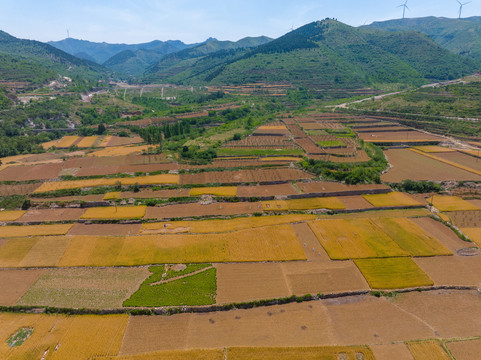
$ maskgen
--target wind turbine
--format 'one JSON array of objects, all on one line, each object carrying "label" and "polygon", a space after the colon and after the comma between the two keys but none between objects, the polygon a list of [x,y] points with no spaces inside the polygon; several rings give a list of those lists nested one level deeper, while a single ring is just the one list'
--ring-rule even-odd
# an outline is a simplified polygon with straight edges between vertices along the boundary
[{"label": "wind turbine", "polygon": [[462,3],[458,0],[456,0],[459,4],[460,5],[459,12],[459,19],[461,19],[462,12],[463,6],[464,6],[472,2],[473,1],[465,2],[467,3]]},{"label": "wind turbine", "polygon": [[402,20],[403,18],[404,20],[405,16],[406,9],[410,10],[408,6],[407,5],[408,0],[405,0],[405,3],[401,5],[397,6],[399,7],[403,7],[403,15]]}]

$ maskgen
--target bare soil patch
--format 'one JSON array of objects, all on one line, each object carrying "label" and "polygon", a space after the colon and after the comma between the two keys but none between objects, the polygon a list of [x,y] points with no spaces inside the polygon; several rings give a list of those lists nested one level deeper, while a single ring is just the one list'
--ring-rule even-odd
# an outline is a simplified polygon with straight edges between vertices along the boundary
[{"label": "bare soil patch", "polygon": [[76,176],[83,176],[106,175],[122,173],[130,173],[141,172],[148,173],[158,171],[164,171],[177,169],[179,167],[174,163],[162,163],[160,164],[151,164],[129,165],[119,165],[96,167],[84,167],[79,170],[76,174]]},{"label": "bare soil patch", "polygon": [[381,189],[388,189],[388,187],[384,185],[373,185],[369,184],[357,185],[346,185],[341,183],[329,182],[319,182],[310,182],[304,183],[300,182],[295,185],[304,193],[330,193],[334,192],[355,191],[367,191]]},{"label": "bare soil patch", "polygon": [[35,191],[40,185],[39,183],[35,183],[31,184],[11,185],[0,185],[0,196],[21,195],[26,195],[31,193]]},{"label": "bare soil patch", "polygon": [[444,138],[432,135],[417,131],[405,131],[379,132],[373,131],[371,132],[364,132],[358,134],[361,139],[367,141],[387,141],[385,142],[394,141],[403,141],[407,142],[426,141],[443,141]]},{"label": "bare soil patch", "polygon": [[452,342],[448,343],[447,346],[454,356],[456,360],[473,360],[480,357],[481,351],[481,339],[476,340],[460,341]]},{"label": "bare soil patch", "polygon": [[291,225],[294,230],[308,260],[314,262],[329,262],[331,261],[326,252],[311,229],[307,223],[300,223],[298,224],[293,224]]},{"label": "bare soil patch", "polygon": [[57,221],[76,220],[80,219],[80,217],[85,211],[85,209],[73,208],[61,208],[57,209],[31,209],[24,215],[19,219],[15,222],[23,222],[46,221]]},{"label": "bare soil patch", "polygon": [[136,235],[140,233],[141,224],[85,224],[77,223],[69,231],[68,235],[99,235],[124,236]]},{"label": "bare soil patch", "polygon": [[291,294],[287,286],[285,277],[284,277],[281,264],[277,263],[252,263],[248,264],[217,264],[217,303],[220,304],[266,299],[290,296]]},{"label": "bare soil patch", "polygon": [[190,194],[190,189],[180,189],[166,190],[154,191],[150,189],[146,189],[138,192],[123,192],[119,195],[121,199],[128,199],[132,198],[136,199],[147,198],[147,199],[154,198],[167,198],[184,197],[188,197]]},{"label": "bare soil patch", "polygon": [[430,180],[441,181],[452,180],[461,181],[472,180],[481,181],[481,176],[469,172],[416,153],[407,149],[392,149],[385,152],[388,159],[393,168],[381,177],[383,181],[392,182],[401,182],[406,179],[417,180]]},{"label": "bare soil patch", "polygon": [[[407,312],[421,318],[432,326],[437,332],[438,336],[445,338],[450,338],[478,336],[480,332],[481,322],[481,295],[476,291],[467,291],[463,292],[457,291],[435,291],[427,293],[411,293],[399,295],[392,299],[392,303]],[[410,338],[417,338],[415,335]]]},{"label": "bare soil patch", "polygon": [[0,305],[5,306],[14,306],[17,302],[24,294],[37,280],[46,270],[41,269],[36,269],[32,270],[4,270],[0,271]]},{"label": "bare soil patch", "polygon": [[420,258],[413,259],[420,266],[422,270],[426,272],[430,278],[434,281],[435,285],[474,286],[479,286],[481,283],[481,256],[468,257],[454,256],[450,256],[446,257]]},{"label": "bare soil patch", "polygon": [[0,181],[17,181],[40,180],[47,180],[52,179],[57,177],[62,168],[62,164],[41,164],[37,165],[17,166],[10,166],[0,171]]},{"label": "bare soil patch", "polygon": [[193,204],[185,204],[171,205],[160,207],[148,207],[144,219],[165,219],[181,217],[205,216],[230,215],[251,214],[257,212],[262,212],[262,207],[260,203],[239,202],[241,203],[215,203],[207,205]]}]

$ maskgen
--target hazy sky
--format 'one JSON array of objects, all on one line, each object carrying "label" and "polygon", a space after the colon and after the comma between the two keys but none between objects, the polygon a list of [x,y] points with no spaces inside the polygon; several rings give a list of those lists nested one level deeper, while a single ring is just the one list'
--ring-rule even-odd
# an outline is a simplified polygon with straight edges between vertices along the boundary
[{"label": "hazy sky", "polygon": [[[81,0],[0,0],[0,29],[17,37],[44,41],[65,39],[69,28],[71,37],[98,42],[123,43],[136,43],[154,40],[181,40],[188,43],[203,41],[210,36],[223,40],[237,40],[243,37],[266,35],[274,38],[283,35],[291,29],[325,17],[335,18],[350,25],[357,26],[377,21],[402,17],[402,8],[397,7],[405,0],[268,0]],[[448,17],[457,17],[459,6],[455,0],[408,0],[409,9],[405,17],[441,16]],[[463,17],[481,15],[481,0],[474,0],[463,8]]]}]

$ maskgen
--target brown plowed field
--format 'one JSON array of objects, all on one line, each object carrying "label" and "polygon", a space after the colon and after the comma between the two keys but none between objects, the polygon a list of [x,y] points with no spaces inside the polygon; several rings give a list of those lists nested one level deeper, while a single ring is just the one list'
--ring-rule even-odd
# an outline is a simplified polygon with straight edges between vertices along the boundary
[{"label": "brown plowed field", "polygon": [[0,181],[17,181],[40,180],[47,180],[52,179],[57,177],[62,168],[62,164],[42,164],[38,165],[16,166],[10,166],[0,171]]},{"label": "brown plowed field", "polygon": [[373,141],[385,142],[396,141],[414,142],[419,141],[443,141],[444,138],[416,131],[395,131],[393,132],[372,132],[360,133],[359,136],[362,140],[364,140],[368,142]]},{"label": "brown plowed field", "polygon": [[223,304],[273,298],[286,297],[292,295],[288,287],[280,263],[254,263],[252,264],[220,264],[216,265],[217,271],[217,304]]},{"label": "brown plowed field", "polygon": [[241,203],[215,203],[207,205],[193,204],[185,204],[171,205],[160,207],[148,207],[144,219],[167,219],[179,217],[212,216],[250,214],[257,212],[262,212],[262,207],[260,203],[239,202]]},{"label": "brown plowed field", "polygon": [[371,204],[361,196],[341,196],[337,198],[345,205],[347,210],[369,209],[375,207]]},{"label": "brown plowed field", "polygon": [[68,233],[68,235],[110,235],[114,236],[131,235],[136,235],[140,233],[141,224],[85,224],[77,223],[72,227]]},{"label": "brown plowed field", "polygon": [[311,178],[312,176],[300,170],[294,169],[283,168],[279,169],[261,169],[249,170],[227,171],[221,172],[217,171],[193,174],[185,174],[181,175],[180,184],[196,184],[219,183],[230,183],[265,182],[288,181]]},{"label": "brown plowed field", "polygon": [[481,353],[481,339],[476,340],[458,341],[448,343],[447,346],[448,348],[454,356],[456,360],[473,360],[478,358]]},{"label": "brown plowed field", "polygon": [[418,258],[414,259],[415,261],[428,276],[434,281],[435,285],[472,286],[479,286],[481,283],[481,256],[468,257],[454,256],[448,256],[446,257]]},{"label": "brown plowed field", "polygon": [[158,171],[165,171],[178,169],[178,165],[174,163],[166,163],[162,164],[128,165],[121,166],[117,165],[112,166],[92,167],[85,167],[80,169],[76,172],[76,176],[83,176],[106,175],[122,173],[130,173],[141,172],[148,173]]},{"label": "brown plowed field", "polygon": [[272,185],[263,185],[239,186],[237,192],[237,196],[242,197],[266,197],[280,195],[294,195],[299,194],[289,182],[288,184]]},{"label": "brown plowed field", "polygon": [[481,171],[481,159],[476,157],[461,153],[456,151],[457,152],[450,152],[436,153],[435,156],[442,159],[453,162],[466,167],[473,169],[477,171]]},{"label": "brown plowed field", "polygon": [[29,222],[52,221],[57,221],[78,220],[85,211],[85,209],[73,208],[62,208],[58,209],[31,209],[24,215],[15,222]]},{"label": "brown plowed field", "polygon": [[306,183],[298,182],[296,185],[302,192],[307,193],[326,193],[350,191],[357,191],[382,190],[387,190],[390,188],[386,186],[374,184],[374,185],[369,184],[365,185],[346,185],[341,183],[331,182],[307,182]]},{"label": "brown plowed field", "polygon": [[11,185],[0,185],[0,196],[21,195],[26,195],[31,193],[35,191],[41,184],[39,183],[35,183],[31,184]]},{"label": "brown plowed field", "polygon": [[383,181],[392,182],[401,182],[406,179],[417,180],[427,180],[442,181],[451,180],[464,181],[468,180],[481,181],[481,176],[469,172],[427,157],[416,153],[407,149],[393,149],[385,152],[390,164],[394,167],[381,177]]},{"label": "brown plowed field", "polygon": [[399,343],[395,344],[381,345],[376,345],[370,346],[373,352],[376,360],[416,360],[412,356],[407,346],[403,343]]},{"label": "brown plowed field", "polygon": [[0,271],[0,305],[5,306],[14,306],[17,302],[24,294],[37,280],[46,270],[41,269],[37,269],[33,270],[4,270]]}]

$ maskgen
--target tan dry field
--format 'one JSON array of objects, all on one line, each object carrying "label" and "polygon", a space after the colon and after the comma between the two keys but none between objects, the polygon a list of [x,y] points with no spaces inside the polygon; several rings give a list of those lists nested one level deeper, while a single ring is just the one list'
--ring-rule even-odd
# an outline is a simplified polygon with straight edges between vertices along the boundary
[{"label": "tan dry field", "polygon": [[142,224],[87,224],[77,223],[72,227],[68,233],[68,235],[98,235],[102,236],[106,235],[111,236],[126,236],[135,235],[139,234]]},{"label": "tan dry field", "polygon": [[456,341],[447,343],[447,347],[452,353],[456,360],[473,360],[479,358],[481,351],[481,339],[475,339],[477,340]]},{"label": "tan dry field", "polygon": [[372,345],[371,348],[376,360],[416,360],[412,356],[407,346],[403,343],[395,343],[397,344],[377,345]]},{"label": "tan dry field", "polygon": [[17,181],[40,180],[49,180],[57,177],[59,173],[62,169],[62,164],[41,164],[37,165],[17,166],[10,166],[0,171],[0,181]]},{"label": "tan dry field", "polygon": [[237,192],[237,196],[242,197],[266,197],[280,195],[288,196],[289,195],[297,195],[298,193],[292,185],[293,184],[287,183],[289,184],[269,185],[259,185],[243,186],[239,186]]},{"label": "tan dry field", "polygon": [[33,222],[56,221],[61,221],[78,220],[85,211],[85,209],[73,208],[62,208],[58,209],[30,209],[27,213],[17,220],[17,222]]},{"label": "tan dry field", "polygon": [[400,294],[391,300],[393,304],[401,308],[407,313],[422,319],[437,331],[436,337],[449,338],[464,338],[474,336],[479,336],[481,323],[481,295],[476,291],[467,291],[463,292],[455,291],[433,291],[426,293],[418,293]]},{"label": "tan dry field", "polygon": [[155,198],[165,198],[184,197],[188,197],[190,194],[190,189],[182,189],[164,190],[154,191],[150,189],[144,189],[136,193],[134,192],[121,192],[120,199],[128,199],[132,198],[137,199],[148,198],[146,199]]},{"label": "tan dry field", "polygon": [[481,160],[480,158],[461,153],[462,152],[447,152],[445,153],[436,153],[435,156],[444,160],[450,161],[465,167],[472,169],[476,171],[481,171]]},{"label": "tan dry field", "polygon": [[100,195],[96,195],[74,196],[61,197],[49,198],[30,198],[31,202],[35,204],[40,203],[61,202],[81,202],[79,201],[93,202],[102,201],[104,196],[104,194],[98,194]]},{"label": "tan dry field", "polygon": [[407,179],[416,180],[425,180],[444,181],[448,180],[465,181],[471,180],[476,181],[481,181],[481,176],[469,172],[416,153],[407,149],[391,149],[384,152],[393,168],[381,177],[382,181],[393,182],[401,182]]},{"label": "tan dry field", "polygon": [[297,224],[293,224],[291,225],[294,230],[299,241],[303,249],[305,254],[308,261],[315,262],[321,262],[325,263],[331,261],[329,257],[324,249],[321,245],[316,236],[312,231],[308,223],[301,223]]},{"label": "tan dry field", "polygon": [[251,170],[219,171],[191,174],[187,174],[181,175],[180,184],[189,184],[226,183],[267,182],[288,181],[311,178],[313,176],[298,169],[281,168],[279,169],[255,169]]},{"label": "tan dry field", "polygon": [[163,219],[178,218],[200,216],[213,216],[249,214],[257,212],[262,212],[262,208],[261,203],[239,202],[241,203],[215,203],[207,205],[202,205],[197,203],[191,204],[181,204],[158,207],[148,207],[144,219]]},{"label": "tan dry field", "polygon": [[162,163],[160,164],[150,164],[128,165],[116,165],[96,167],[84,167],[78,170],[75,175],[80,177],[81,176],[89,176],[108,175],[122,173],[128,173],[143,172],[148,173],[158,171],[176,170],[179,167],[173,163],[168,163],[166,164]]},{"label": "tan dry field", "polygon": [[[459,228],[464,228],[481,227],[481,210],[469,210],[467,211],[456,211],[450,212],[448,216],[453,223]],[[469,203],[478,207],[479,208],[480,203],[474,203],[470,199]]]},{"label": "tan dry field", "polygon": [[374,206],[361,196],[338,196],[337,198],[344,204],[347,210],[358,210],[369,209],[374,208]]},{"label": "tan dry field", "polygon": [[464,257],[460,256],[446,256],[448,257],[416,258],[414,260],[427,275],[434,281],[435,285],[468,286],[479,286],[481,283],[481,256],[468,256]]},{"label": "tan dry field", "polygon": [[5,306],[13,306],[37,280],[46,271],[42,269],[35,269],[31,270],[1,270],[0,273],[0,294],[0,305]]},{"label": "tan dry field", "polygon": [[108,147],[117,146],[123,146],[127,145],[138,144],[144,142],[144,141],[141,137],[137,136],[131,137],[124,137],[112,136],[106,146]]},{"label": "tan dry field", "polygon": [[217,264],[217,295],[216,302],[219,304],[226,304],[236,302],[243,302],[255,300],[277,298],[290,296],[292,294],[286,282],[281,263],[253,263],[251,264]]},{"label": "tan dry field", "polygon": [[392,132],[372,132],[360,133],[358,134],[361,139],[368,142],[383,142],[398,141],[409,142],[432,141],[438,141],[440,142],[444,140],[444,138],[438,136],[432,135],[417,131],[394,131]]},{"label": "tan dry field", "polygon": [[[18,305],[47,306],[52,306],[70,308],[121,308],[124,300],[137,290],[142,282],[151,275],[147,267],[137,267],[135,268],[116,268],[48,269],[39,276],[34,284],[22,296],[17,303]],[[25,270],[29,272],[34,272],[39,270]]]}]

